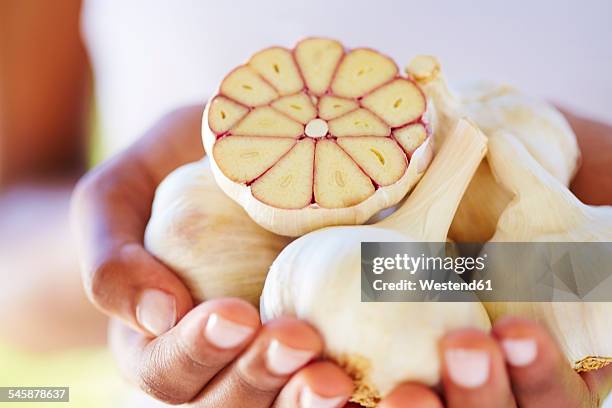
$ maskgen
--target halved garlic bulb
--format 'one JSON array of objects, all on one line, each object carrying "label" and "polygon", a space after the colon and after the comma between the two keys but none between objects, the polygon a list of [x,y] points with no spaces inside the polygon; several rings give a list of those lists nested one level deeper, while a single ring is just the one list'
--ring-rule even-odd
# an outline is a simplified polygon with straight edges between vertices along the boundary
[{"label": "halved garlic bulb", "polygon": [[309,38],[298,43],[293,50],[277,47],[267,48],[253,55],[248,62],[229,73],[221,83],[218,94],[212,99],[204,114],[202,130],[204,145],[210,159],[215,178],[225,193],[239,203],[256,222],[265,228],[281,235],[296,236],[326,226],[364,223],[374,214],[399,202],[416,183],[427,166],[431,154],[424,154],[420,164],[410,159],[419,148],[431,149],[431,145],[424,143],[429,134],[425,116],[427,106],[425,97],[416,82],[399,75],[397,65],[389,58],[371,49],[359,48],[348,51],[337,41],[319,38]]}]

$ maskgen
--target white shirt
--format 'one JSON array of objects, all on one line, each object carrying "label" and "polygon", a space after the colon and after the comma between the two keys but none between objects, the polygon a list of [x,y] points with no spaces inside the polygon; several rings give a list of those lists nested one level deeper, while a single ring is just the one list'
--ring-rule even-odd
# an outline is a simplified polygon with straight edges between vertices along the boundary
[{"label": "white shirt", "polygon": [[292,46],[301,38],[308,36],[326,36],[338,39],[348,47],[366,46],[375,48],[392,57],[402,69],[413,56],[421,53],[437,55],[451,83],[480,78],[509,83],[528,92],[612,122],[612,32],[609,19],[612,14],[612,2],[604,0],[574,2],[519,0],[510,2],[472,1],[469,8],[464,2],[450,1],[445,4],[433,1],[369,0],[248,1],[146,0],[85,0],[83,11],[83,34],[92,59],[96,83],[96,94],[105,155],[113,153],[134,141],[163,114],[182,105],[203,103],[215,90],[223,76],[257,50],[272,45]]}]

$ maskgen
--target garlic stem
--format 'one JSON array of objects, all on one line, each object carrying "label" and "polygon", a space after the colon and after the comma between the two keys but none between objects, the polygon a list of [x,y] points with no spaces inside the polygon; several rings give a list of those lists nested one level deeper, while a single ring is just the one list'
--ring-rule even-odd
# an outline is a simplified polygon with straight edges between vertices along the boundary
[{"label": "garlic stem", "polygon": [[473,125],[464,119],[458,121],[455,130],[445,140],[430,167],[402,207],[376,225],[395,230],[409,236],[432,242],[442,242],[446,240],[446,236],[456,210],[467,186],[486,151],[486,137]]},{"label": "garlic stem", "polygon": [[437,141],[443,141],[446,135],[450,134],[452,128],[461,115],[461,100],[449,90],[447,82],[445,78],[442,74],[440,64],[436,58],[432,56],[421,55],[414,58],[405,69],[405,72],[417,82],[428,97],[433,103],[435,115],[435,121],[436,137]]}]

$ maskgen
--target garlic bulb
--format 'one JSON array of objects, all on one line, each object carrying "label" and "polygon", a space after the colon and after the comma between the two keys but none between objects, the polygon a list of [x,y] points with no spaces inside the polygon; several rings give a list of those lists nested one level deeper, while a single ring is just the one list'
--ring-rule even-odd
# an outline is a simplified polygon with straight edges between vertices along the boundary
[{"label": "garlic bulb", "polygon": [[[514,194],[514,199],[500,217],[497,230],[490,242],[612,242],[612,206],[588,206],[579,201],[560,181],[545,170],[529,153],[518,139],[507,133],[496,133],[489,138],[489,162],[495,176],[506,189]],[[497,302],[484,304],[493,320],[507,314],[524,316],[546,323],[559,342],[570,362],[579,370],[595,369],[612,362],[612,303],[594,302],[532,302],[528,303],[512,302]],[[598,259],[592,259],[595,274],[609,270],[610,265],[597,263]],[[530,261],[517,259],[519,269],[521,263]],[[499,268],[493,272],[504,273]]]},{"label": "garlic bulb", "polygon": [[[405,68],[409,75],[419,83],[435,108],[436,117],[433,123],[434,134],[442,136],[448,133],[458,118],[464,116],[473,120],[487,136],[496,130],[504,130],[513,133],[540,164],[559,181],[567,186],[576,170],[580,154],[575,136],[568,123],[558,111],[544,102],[526,95],[508,86],[484,82],[478,82],[463,88],[456,94],[450,92],[438,62],[433,56],[418,56]],[[484,160],[466,192],[451,226],[450,237],[459,242],[486,242],[493,234],[500,214],[511,199],[511,195],[495,183],[491,176],[488,163]]]},{"label": "garlic bulb", "polygon": [[438,339],[449,330],[465,327],[488,329],[491,324],[482,305],[479,301],[460,303],[420,303],[416,302],[378,303],[361,302],[361,280],[360,243],[367,241],[394,242],[444,242],[455,210],[466,187],[486,151],[486,138],[467,121],[460,121],[455,132],[449,136],[420,182],[401,208],[379,223],[368,226],[331,227],[312,232],[299,238],[284,249],[274,262],[267,277],[261,301],[261,313],[264,320],[286,315],[296,316],[313,324],[323,336],[328,357],[338,362],[354,378],[357,387],[352,400],[371,407],[401,382],[412,380],[434,385],[439,379]]},{"label": "garlic bulb", "polygon": [[[322,227],[334,225],[362,224],[379,211],[397,204],[417,182],[422,171],[411,159],[429,135],[426,117],[426,99],[416,83],[400,75],[396,64],[389,58],[371,49],[359,48],[348,51],[337,41],[320,38],[308,38],[298,43],[293,50],[277,47],[268,48],[254,54],[248,62],[232,71],[222,80],[218,93],[205,110],[202,126],[204,147],[210,157],[213,173],[222,190],[245,209],[255,222],[273,232],[288,236],[298,236]],[[419,161],[419,165],[427,167],[428,161]]]},{"label": "garlic bulb", "polygon": [[215,183],[207,158],[201,161],[182,166],[166,177],[157,189],[150,219],[145,234],[145,248],[178,274],[189,288],[195,300],[200,301],[220,297],[238,297],[257,305],[268,269],[276,256],[290,240],[263,229],[253,222],[243,209],[225,195]]}]

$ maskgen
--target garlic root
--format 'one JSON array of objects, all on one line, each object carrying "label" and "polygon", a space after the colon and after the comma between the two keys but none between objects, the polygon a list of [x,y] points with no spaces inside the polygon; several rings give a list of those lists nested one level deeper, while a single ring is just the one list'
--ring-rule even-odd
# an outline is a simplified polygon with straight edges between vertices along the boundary
[{"label": "garlic root", "polygon": [[[458,93],[451,93],[441,70],[439,62],[432,56],[418,56],[407,66],[406,71],[421,87],[435,108],[435,118],[433,122],[434,133],[438,139],[447,135],[458,118],[464,116],[473,120],[487,136],[496,131],[503,130],[513,133],[540,164],[564,185],[568,185],[576,169],[580,154],[575,136],[564,117],[553,107],[539,100],[525,95],[511,87],[482,82],[460,89]],[[485,160],[481,165],[465,194],[453,221],[449,236],[457,242],[486,242],[493,235],[499,216],[513,196],[492,180],[488,164]]]},{"label": "garlic root", "polygon": [[467,185],[486,151],[486,138],[467,121],[460,121],[455,132],[449,136],[415,190],[397,211],[379,223],[368,226],[331,227],[312,232],[299,238],[285,248],[274,262],[267,277],[261,300],[261,313],[264,321],[284,315],[296,316],[313,324],[324,338],[327,356],[339,363],[353,378],[356,384],[353,400],[367,406],[372,406],[402,381],[420,381],[433,386],[439,379],[439,363],[437,340],[450,330],[467,326],[488,330],[491,324],[482,305],[479,301],[454,303],[426,302],[369,303],[361,301],[361,276],[360,243],[367,241],[390,242],[444,242],[455,210]]},{"label": "garlic root", "polygon": [[379,211],[397,204],[418,181],[429,162],[411,160],[430,134],[426,125],[426,99],[416,83],[399,75],[397,66],[391,59],[371,49],[359,48],[348,51],[337,41],[319,38],[308,38],[298,43],[293,50],[277,47],[267,48],[253,55],[248,62],[229,73],[221,83],[219,91],[205,111],[202,126],[204,146],[210,158],[214,175],[222,190],[243,207],[258,224],[271,231],[285,236],[297,236],[322,227],[333,225],[362,224]]},{"label": "garlic root", "polygon": [[[506,189],[514,194],[514,198],[500,217],[497,230],[490,242],[612,242],[612,206],[588,206],[578,200],[563,183],[546,171],[529,153],[519,140],[509,133],[499,132],[492,135],[489,140],[489,162],[496,178]],[[508,314],[528,317],[545,323],[557,339],[569,360],[577,370],[582,371],[599,368],[612,362],[612,303],[598,302],[529,302],[496,302],[484,304],[492,320]],[[595,269],[592,273],[609,270],[610,265],[597,265],[597,260],[593,259]],[[504,273],[495,267],[494,273]],[[522,260],[518,259],[518,269]]]},{"label": "garlic root", "polygon": [[220,297],[239,297],[257,306],[267,271],[275,257],[290,240],[263,229],[253,222],[243,209],[225,195],[215,183],[207,159],[182,166],[166,177],[157,189],[150,219],[145,234],[145,248],[178,274],[188,287],[197,302]]}]

